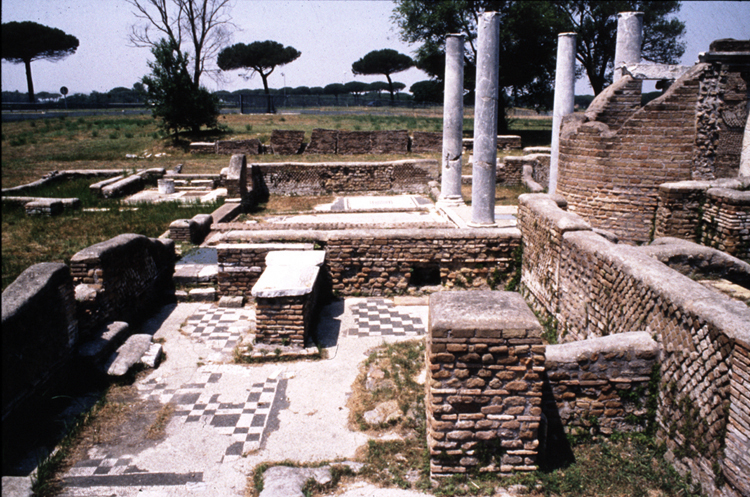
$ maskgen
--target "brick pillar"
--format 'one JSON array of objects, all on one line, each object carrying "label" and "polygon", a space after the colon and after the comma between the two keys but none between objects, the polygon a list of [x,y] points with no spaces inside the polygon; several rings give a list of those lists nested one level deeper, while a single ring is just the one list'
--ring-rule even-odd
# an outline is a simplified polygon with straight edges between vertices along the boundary
[{"label": "brick pillar", "polygon": [[466,291],[436,293],[431,296],[427,353],[426,411],[428,426],[428,440],[432,477],[442,477],[457,473],[478,472],[492,472],[507,475],[514,472],[537,470],[538,431],[541,415],[542,383],[546,350],[541,338],[542,327],[519,293],[508,292]]}]

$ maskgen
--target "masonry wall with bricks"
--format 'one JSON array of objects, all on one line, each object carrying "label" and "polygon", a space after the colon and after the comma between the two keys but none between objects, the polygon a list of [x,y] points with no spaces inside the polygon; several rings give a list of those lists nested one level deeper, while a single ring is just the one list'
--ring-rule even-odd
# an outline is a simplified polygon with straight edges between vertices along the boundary
[{"label": "masonry wall with bricks", "polygon": [[750,193],[744,190],[748,187],[748,179],[726,179],[710,181],[687,181],[660,185],[654,237],[670,236],[689,240],[719,249],[734,256],[744,259],[750,258]]},{"label": "masonry wall with bricks", "polygon": [[439,179],[439,168],[436,160],[402,160],[385,162],[325,163],[272,163],[254,164],[250,167],[259,169],[263,186],[269,194],[288,195],[319,195],[335,193],[347,194],[373,192],[416,193],[428,193],[428,182]]},{"label": "masonry wall with bricks", "polygon": [[312,325],[315,321],[313,313],[315,312],[317,296],[315,287],[313,293],[299,296],[292,296],[272,298],[256,298],[256,342],[263,343],[304,347],[306,339],[312,331]]},{"label": "masonry wall with bricks", "polygon": [[558,192],[567,198],[571,211],[581,214],[595,227],[613,231],[621,240],[630,243],[647,243],[652,233],[660,184],[695,179],[709,180],[724,177],[737,177],[742,126],[737,128],[734,117],[747,103],[746,85],[737,67],[728,69],[719,63],[699,63],[680,78],[660,97],[640,108],[640,82],[628,76],[615,83],[597,97],[584,115],[571,115],[564,120],[560,141]]},{"label": "masonry wall with bricks", "polygon": [[551,432],[559,430],[572,435],[593,434],[610,435],[615,432],[644,431],[649,421],[649,400],[658,393],[658,385],[651,385],[652,375],[659,362],[659,348],[657,343],[645,332],[634,332],[547,346],[545,368],[549,389],[543,396],[543,410]]},{"label": "masonry wall with bricks", "polygon": [[445,229],[370,229],[329,231],[307,230],[260,231],[231,231],[221,236],[221,243],[216,243],[219,262],[218,291],[220,295],[250,295],[253,286],[265,267],[263,259],[269,250],[298,249],[296,244],[308,244],[310,250],[314,244],[327,252],[322,276],[334,291],[342,295],[364,295],[377,296],[402,293],[411,285],[442,285],[448,288],[489,288],[502,287],[514,275],[520,264],[520,233],[516,230],[471,229],[467,230]]},{"label": "masonry wall with bricks", "polygon": [[[742,416],[750,416],[750,399],[740,397],[735,405],[730,397],[731,385],[739,379],[730,375],[734,353],[750,341],[750,309],[745,305],[707,288],[650,257],[638,247],[615,244],[578,224],[581,220],[577,215],[560,210],[555,203],[541,195],[523,195],[520,199],[519,219],[524,245],[524,271],[529,265],[527,258],[547,266],[522,275],[525,294],[537,306],[556,319],[559,341],[566,342],[634,331],[644,331],[657,337],[663,351],[657,419],[659,435],[667,444],[669,456],[677,467],[691,472],[709,494],[716,494],[717,470],[722,463],[729,412],[735,410]],[[577,230],[541,235],[534,231],[569,225]],[[735,487],[734,494],[728,493],[726,485],[721,491],[728,495],[740,495],[749,491],[748,487]],[[750,452],[750,441],[746,442],[745,453]],[[548,252],[544,259],[539,252]]]},{"label": "masonry wall with bricks", "polygon": [[508,292],[437,292],[430,297],[430,315],[426,354],[427,372],[426,397],[427,427],[431,475],[437,477],[473,472],[492,472],[507,475],[514,472],[535,470],[539,447],[538,432],[541,418],[542,386],[545,347],[541,338],[542,328],[519,294]]},{"label": "masonry wall with bricks", "polygon": [[739,191],[722,188],[707,189],[702,219],[701,244],[713,247],[742,259],[750,260],[750,191]]},{"label": "masonry wall with bricks", "polygon": [[79,329],[84,333],[107,321],[118,320],[128,321],[142,317],[143,313],[151,309],[164,299],[165,294],[172,288],[172,276],[174,272],[175,258],[174,241],[167,239],[156,239],[134,234],[123,234],[101,243],[93,245],[75,254],[70,263],[72,277],[75,285],[83,284],[96,291],[95,299],[82,303],[79,312]]}]

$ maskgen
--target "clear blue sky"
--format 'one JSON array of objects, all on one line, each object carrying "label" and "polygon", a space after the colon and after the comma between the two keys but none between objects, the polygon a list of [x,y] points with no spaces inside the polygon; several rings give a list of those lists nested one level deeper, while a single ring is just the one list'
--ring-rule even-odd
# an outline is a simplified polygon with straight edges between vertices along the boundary
[{"label": "clear blue sky", "polygon": [[[294,47],[303,53],[298,60],[275,71],[268,80],[271,87],[322,86],[336,82],[383,80],[382,76],[352,76],[351,64],[370,51],[388,47],[412,55],[416,47],[402,42],[391,17],[394,4],[389,1],[327,1],[235,0],[231,15],[239,30],[233,34],[233,42],[247,43],[269,39]],[[149,71],[147,61],[152,57],[148,49],[130,47],[127,40],[130,25],[137,22],[130,6],[122,0],[2,0],[2,22],[31,21],[58,28],[77,37],[81,45],[76,53],[59,62],[35,61],[31,66],[36,91],[57,92],[61,86],[67,86],[72,93],[105,92],[115,87],[130,87]],[[681,63],[692,66],[700,52],[707,50],[711,41],[720,38],[750,39],[750,2],[730,2],[686,1],[678,17],[687,24],[687,51]],[[2,91],[27,91],[24,67],[2,61]],[[223,89],[262,88],[260,77],[245,81],[234,71],[226,74],[224,83],[217,83],[207,78],[201,81],[212,90]],[[410,85],[428,77],[416,68],[394,75],[394,80]],[[584,78],[577,84],[576,93],[591,93]]]}]

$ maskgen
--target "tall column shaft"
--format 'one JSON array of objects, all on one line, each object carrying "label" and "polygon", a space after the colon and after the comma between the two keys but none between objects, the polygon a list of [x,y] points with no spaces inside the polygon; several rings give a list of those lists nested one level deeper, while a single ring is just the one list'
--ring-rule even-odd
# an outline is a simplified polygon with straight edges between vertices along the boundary
[{"label": "tall column shaft", "polygon": [[494,210],[495,201],[497,147],[498,78],[499,74],[499,15],[495,12],[486,12],[480,15],[478,30],[475,115],[474,120],[474,145],[472,179],[472,203],[471,226],[491,226],[495,224]]},{"label": "tall column shaft", "polygon": [[641,12],[620,12],[618,16],[615,56],[614,63],[614,74],[613,83],[622,78],[622,70],[617,68],[623,64],[633,64],[640,63],[641,58],[643,13]]},{"label": "tall column shaft", "polygon": [[744,131],[741,153],[739,173],[739,176],[750,177],[750,112],[748,112],[748,116]]},{"label": "tall column shaft", "polygon": [[576,33],[560,33],[558,39],[553,116],[550,167],[548,193],[555,193],[557,187],[559,152],[559,139],[561,124],[564,117],[574,112],[575,90]]},{"label": "tall column shaft", "polygon": [[461,192],[463,123],[464,43],[464,37],[459,34],[449,34],[446,39],[446,59],[444,83],[444,104],[441,191],[441,200],[451,203],[463,203]]}]

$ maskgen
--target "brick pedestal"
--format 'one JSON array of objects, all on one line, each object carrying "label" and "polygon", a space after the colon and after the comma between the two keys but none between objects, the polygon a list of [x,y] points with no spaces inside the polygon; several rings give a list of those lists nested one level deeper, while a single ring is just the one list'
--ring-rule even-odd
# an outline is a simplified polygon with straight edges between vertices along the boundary
[{"label": "brick pedestal", "polygon": [[426,412],[428,424],[428,440],[432,477],[442,477],[457,473],[480,472],[493,472],[505,475],[518,471],[535,471],[539,444],[537,435],[541,416],[542,378],[546,351],[541,338],[542,327],[519,294],[508,292],[468,291],[435,293],[430,297],[430,318],[427,351],[427,387]]}]

